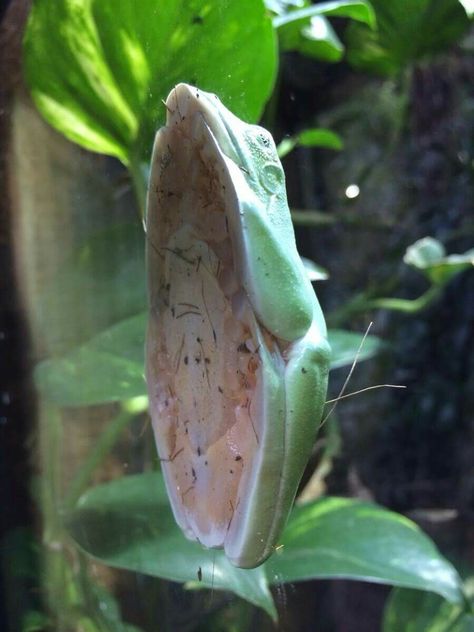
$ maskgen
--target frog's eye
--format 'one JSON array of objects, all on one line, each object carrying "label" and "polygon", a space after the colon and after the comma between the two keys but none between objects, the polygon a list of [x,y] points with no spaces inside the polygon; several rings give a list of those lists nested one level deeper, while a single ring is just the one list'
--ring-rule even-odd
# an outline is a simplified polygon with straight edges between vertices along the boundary
[{"label": "frog's eye", "polygon": [[277,163],[266,163],[263,167],[260,173],[260,183],[268,193],[273,194],[280,192],[284,186],[285,179],[284,178],[284,174],[282,169]]}]

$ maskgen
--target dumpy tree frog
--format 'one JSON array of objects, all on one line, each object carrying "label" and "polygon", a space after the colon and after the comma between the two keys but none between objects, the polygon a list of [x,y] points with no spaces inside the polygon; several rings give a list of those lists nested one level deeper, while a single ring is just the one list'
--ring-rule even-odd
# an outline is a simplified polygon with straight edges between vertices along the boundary
[{"label": "dumpy tree frog", "polygon": [[221,548],[234,565],[248,569],[259,565],[274,551],[289,513],[320,422],[326,391],[330,353],[323,314],[298,255],[286,197],[284,174],[271,135],[263,128],[242,122],[225,107],[216,96],[186,84],[178,84],[166,100],[167,122],[157,133],[153,153],[147,207],[147,268],[149,292],[149,321],[147,337],[147,377],[152,421],[163,472],[175,517],[184,534],[208,547]]}]

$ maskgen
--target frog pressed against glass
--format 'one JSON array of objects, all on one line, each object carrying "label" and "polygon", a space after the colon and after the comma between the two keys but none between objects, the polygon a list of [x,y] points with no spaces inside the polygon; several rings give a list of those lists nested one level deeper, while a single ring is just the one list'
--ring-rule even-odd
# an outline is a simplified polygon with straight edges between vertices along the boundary
[{"label": "frog pressed against glass", "polygon": [[208,547],[221,547],[234,565],[249,568],[259,565],[274,551],[289,513],[320,422],[326,391],[330,353],[323,314],[298,255],[286,197],[284,174],[271,135],[263,128],[242,122],[225,107],[216,96],[181,83],[167,96],[167,125],[158,131],[153,152],[147,211],[147,266],[150,308],[147,341],[147,378],[151,413],[160,459],[175,518],[186,536]]}]

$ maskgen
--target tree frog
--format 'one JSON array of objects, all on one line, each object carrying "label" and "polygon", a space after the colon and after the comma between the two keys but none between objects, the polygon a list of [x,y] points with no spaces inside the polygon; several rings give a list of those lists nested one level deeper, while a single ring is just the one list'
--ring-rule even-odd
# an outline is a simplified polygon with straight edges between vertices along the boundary
[{"label": "tree frog", "polygon": [[286,195],[284,173],[271,135],[264,128],[241,121],[222,104],[218,97],[181,82],[171,92],[166,100],[167,124],[157,132],[152,158],[146,216],[149,301],[146,371],[152,421],[161,464],[175,519],[187,537],[211,548],[221,548],[236,567],[253,568],[264,562],[277,546],[317,433],[326,394],[330,353],[323,314],[297,251]]}]

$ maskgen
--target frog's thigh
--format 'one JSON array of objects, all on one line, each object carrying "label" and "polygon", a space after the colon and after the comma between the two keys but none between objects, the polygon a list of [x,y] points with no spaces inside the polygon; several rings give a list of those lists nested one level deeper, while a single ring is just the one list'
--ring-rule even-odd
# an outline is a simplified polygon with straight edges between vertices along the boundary
[{"label": "frog's thigh", "polygon": [[312,451],[317,432],[321,419],[326,396],[330,356],[330,348],[326,339],[320,336],[314,324],[305,337],[291,346],[285,373],[286,414],[285,437],[285,455],[273,530],[271,537],[275,542],[280,536],[288,516],[302,476]]}]

